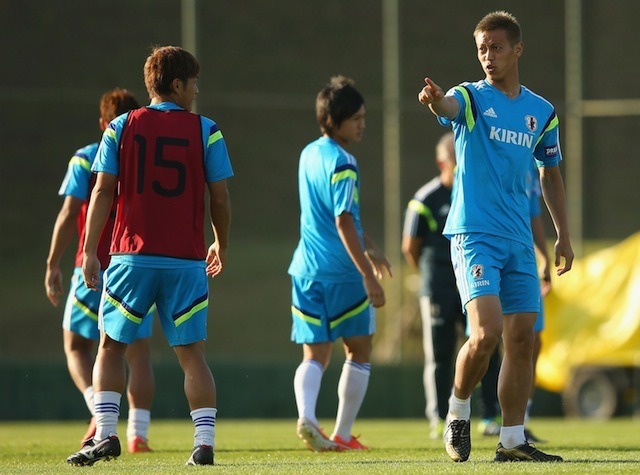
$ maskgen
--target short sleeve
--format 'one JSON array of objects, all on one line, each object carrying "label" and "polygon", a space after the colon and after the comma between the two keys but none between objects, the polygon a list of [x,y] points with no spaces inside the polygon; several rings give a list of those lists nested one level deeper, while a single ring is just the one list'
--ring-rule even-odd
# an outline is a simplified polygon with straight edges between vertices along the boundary
[{"label": "short sleeve", "polygon": [[430,232],[436,232],[438,225],[429,207],[421,201],[415,198],[409,202],[406,211],[403,229],[403,235],[410,237],[419,237],[424,236]]},{"label": "short sleeve", "polygon": [[455,118],[449,119],[444,117],[438,116],[438,122],[444,126],[448,126],[454,123],[466,125],[467,128],[471,131],[474,127],[477,114],[471,89],[464,84],[452,88],[446,93],[445,97],[452,97],[457,101],[459,106],[458,113]]},{"label": "short sleeve", "polygon": [[333,209],[335,217],[339,216],[345,211],[350,212],[353,207],[358,201],[358,190],[357,186],[358,180],[358,171],[356,165],[349,163],[337,165],[331,177],[331,190]]},{"label": "short sleeve", "polygon": [[60,188],[58,194],[62,196],[72,196],[83,200],[87,200],[89,195],[89,185],[91,178],[91,164],[89,158],[78,150],[71,159],[68,164],[66,173]]},{"label": "short sleeve", "polygon": [[203,138],[205,146],[205,165],[206,181],[209,183],[223,180],[234,175],[232,168],[226,144],[222,132],[216,123],[209,119],[202,117],[202,122],[204,134]]},{"label": "short sleeve", "polygon": [[554,110],[544,127],[542,133],[534,150],[534,156],[538,167],[547,167],[557,166],[562,159],[559,140],[558,126],[559,122]]},{"label": "short sleeve", "polygon": [[124,125],[128,116],[128,112],[111,121],[103,133],[96,157],[91,170],[96,173],[103,172],[118,176],[119,175],[118,146],[122,131]]}]

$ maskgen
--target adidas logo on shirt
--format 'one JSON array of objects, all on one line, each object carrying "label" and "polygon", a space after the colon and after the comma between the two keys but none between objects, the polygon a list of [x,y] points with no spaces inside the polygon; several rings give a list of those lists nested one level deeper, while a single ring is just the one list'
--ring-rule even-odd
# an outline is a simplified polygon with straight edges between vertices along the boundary
[{"label": "adidas logo on shirt", "polygon": [[496,113],[492,107],[490,107],[490,108],[483,112],[483,115],[488,116],[486,117],[496,118],[498,117]]}]

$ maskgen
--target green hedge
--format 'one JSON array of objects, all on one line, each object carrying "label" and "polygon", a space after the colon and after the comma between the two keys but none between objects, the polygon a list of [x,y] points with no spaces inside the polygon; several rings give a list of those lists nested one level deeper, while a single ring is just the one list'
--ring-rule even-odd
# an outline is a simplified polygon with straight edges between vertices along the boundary
[{"label": "green hedge", "polygon": [[[5,363],[0,363],[0,373],[3,382],[0,394],[0,420],[56,420],[88,418],[88,413],[82,396],[72,383],[65,364],[59,363]],[[298,361],[288,364],[227,364],[211,363],[218,390],[218,406],[221,417],[230,418],[296,418],[296,409],[293,392],[293,377]],[[422,367],[417,365],[381,366],[374,365],[366,398],[360,413],[361,418],[400,418],[424,416],[424,394],[422,386]],[[154,364],[156,380],[156,392],[152,409],[153,418],[178,418],[187,417],[189,410],[183,391],[183,374],[177,363]],[[337,399],[336,391],[341,365],[336,363],[328,369],[323,380],[317,411],[319,417],[335,418]],[[559,395],[538,391],[534,415],[556,416],[563,414]],[[122,414],[126,414],[126,397],[123,397]],[[474,401],[481,399],[475,396]]]}]

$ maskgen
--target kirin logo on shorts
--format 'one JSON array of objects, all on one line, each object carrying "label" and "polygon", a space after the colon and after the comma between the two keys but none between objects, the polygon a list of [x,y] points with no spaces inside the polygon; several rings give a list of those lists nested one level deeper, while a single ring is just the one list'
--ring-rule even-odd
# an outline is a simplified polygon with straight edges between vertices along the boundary
[{"label": "kirin logo on shorts", "polygon": [[471,267],[471,274],[475,279],[479,279],[483,277],[484,273],[484,269],[482,264],[476,264]]}]

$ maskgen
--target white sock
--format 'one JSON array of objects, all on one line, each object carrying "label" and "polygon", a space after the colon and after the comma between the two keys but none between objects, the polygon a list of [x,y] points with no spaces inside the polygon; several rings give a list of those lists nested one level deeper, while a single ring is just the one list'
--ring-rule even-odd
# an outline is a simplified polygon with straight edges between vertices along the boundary
[{"label": "white sock", "polygon": [[117,435],[117,426],[119,414],[121,395],[120,393],[111,391],[100,391],[95,393],[94,398],[94,402],[96,422],[96,431],[95,440],[100,441],[113,435]]},{"label": "white sock", "polygon": [[148,440],[148,430],[150,423],[150,410],[134,408],[130,408],[128,413],[127,436],[127,440],[132,440],[136,437],[141,437]]},{"label": "white sock", "polygon": [[528,399],[525,413],[524,420],[525,426],[529,421],[530,417],[530,413],[533,401],[532,399]]},{"label": "white sock", "polygon": [[515,447],[527,443],[524,434],[524,425],[519,425],[517,426],[511,426],[505,427],[504,425],[501,429],[499,442],[507,449],[510,449]]},{"label": "white sock", "polygon": [[305,418],[317,425],[316,409],[317,401],[324,370],[323,366],[318,362],[314,360],[303,360],[296,370],[294,378],[294,391],[299,418]]},{"label": "white sock", "polygon": [[336,426],[332,435],[337,435],[346,441],[351,440],[351,431],[356,418],[365,396],[367,390],[370,374],[371,363],[357,363],[347,359],[343,365],[338,387],[338,392],[339,402],[336,420]]},{"label": "white sock", "polygon": [[465,399],[458,399],[455,395],[451,394],[449,401],[449,405],[448,420],[469,420],[471,413],[471,404],[470,397]]},{"label": "white sock", "polygon": [[195,427],[194,438],[194,446],[203,445],[215,447],[215,427],[217,412],[217,408],[200,408],[192,411],[190,413],[192,419]]},{"label": "white sock", "polygon": [[94,390],[93,386],[89,386],[83,391],[83,396],[85,400],[85,402],[92,416],[96,415],[95,414],[94,407]]}]

